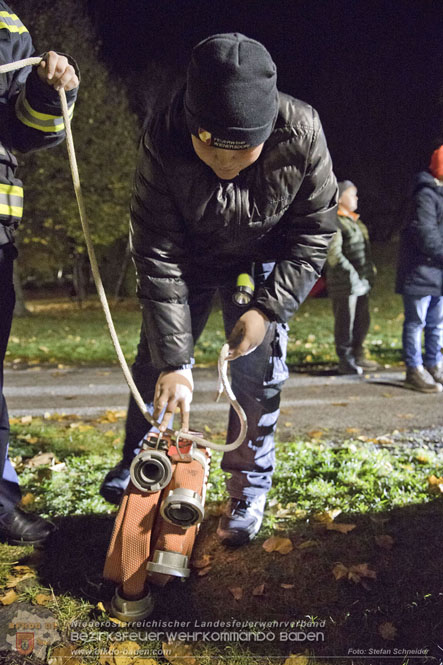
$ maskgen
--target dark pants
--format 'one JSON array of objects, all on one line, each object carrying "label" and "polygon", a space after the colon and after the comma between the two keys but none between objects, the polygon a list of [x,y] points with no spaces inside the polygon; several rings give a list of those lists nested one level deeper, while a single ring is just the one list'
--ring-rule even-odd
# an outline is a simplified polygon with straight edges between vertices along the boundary
[{"label": "dark pants", "polygon": [[9,435],[9,421],[6,401],[3,394],[3,388],[4,374],[3,367],[11,326],[15,302],[15,294],[13,284],[13,262],[17,255],[17,250],[13,244],[0,246],[0,391],[1,395],[0,412],[0,516],[11,511],[21,497],[16,475],[9,461],[5,461],[8,449]]},{"label": "dark pants", "polygon": [[332,298],[332,306],[335,320],[334,325],[334,336],[337,356],[340,360],[345,361],[360,356],[363,351],[363,344],[369,330],[370,323],[369,302],[369,295],[361,296],[349,296],[338,298]]},{"label": "dark pants", "polygon": [[[278,419],[281,389],[288,375],[286,363],[287,325],[271,323],[262,345],[250,354],[230,362],[232,388],[248,419],[248,432],[245,440],[236,450],[225,453],[222,460],[222,469],[231,474],[227,487],[230,496],[237,498],[255,497],[269,490],[275,465],[275,450],[274,435]],[[152,364],[143,327],[136,359],[132,368],[133,377],[146,403],[152,407],[155,386],[160,372]],[[209,316],[216,288],[194,288],[189,295],[193,337],[196,342],[204,328]],[[129,464],[149,426],[131,396],[128,410],[123,458]],[[232,303],[232,286],[218,289],[220,295],[226,336],[230,334],[234,324],[245,310]],[[236,413],[230,409],[226,443],[234,441],[238,437],[239,423]],[[272,266],[267,266],[268,273]]]}]

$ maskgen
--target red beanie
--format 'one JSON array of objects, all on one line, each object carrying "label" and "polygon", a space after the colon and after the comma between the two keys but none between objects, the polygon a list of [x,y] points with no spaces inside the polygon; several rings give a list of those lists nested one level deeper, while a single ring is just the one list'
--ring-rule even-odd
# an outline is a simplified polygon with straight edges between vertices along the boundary
[{"label": "red beanie", "polygon": [[429,169],[432,175],[436,178],[443,180],[443,145],[442,145],[432,153],[431,160],[429,165]]}]

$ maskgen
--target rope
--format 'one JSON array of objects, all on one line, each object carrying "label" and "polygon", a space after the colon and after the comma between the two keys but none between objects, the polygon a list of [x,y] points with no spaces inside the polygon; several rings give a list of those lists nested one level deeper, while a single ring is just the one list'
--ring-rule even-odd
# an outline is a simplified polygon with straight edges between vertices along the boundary
[{"label": "rope", "polygon": [[[153,419],[133,379],[119,341],[110,310],[106,294],[104,289],[92,240],[82,191],[65,91],[61,89],[59,93],[66,133],[66,141],[73,185],[94,281],[105,316],[112,342],[128,387],[145,418],[151,425],[158,426],[157,422]],[[245,413],[235,397],[227,377],[227,355],[230,347],[226,343],[220,351],[218,363],[219,383],[217,400],[224,389],[231,405],[239,417],[241,426],[239,434],[235,441],[229,444],[216,444],[194,434],[177,430],[167,429],[165,433],[171,435],[177,439],[181,437],[191,440],[199,445],[220,451],[230,451],[236,449],[243,441],[247,432],[247,421]],[[42,61],[42,57],[34,57],[0,66],[0,74],[22,68],[31,65],[37,65]]]}]

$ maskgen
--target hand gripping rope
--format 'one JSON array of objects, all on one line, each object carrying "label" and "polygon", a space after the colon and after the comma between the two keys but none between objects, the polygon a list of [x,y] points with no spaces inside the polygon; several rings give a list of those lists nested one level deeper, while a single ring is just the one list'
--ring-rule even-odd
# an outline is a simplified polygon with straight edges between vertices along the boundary
[{"label": "hand gripping rope", "polygon": [[[66,138],[71,174],[81,222],[86,244],[93,277],[99,298],[103,309],[110,334],[121,368],[128,386],[137,404],[147,421],[154,426],[158,425],[149,412],[142,397],[139,392],[130,372],[117,335],[102,281],[91,237],[89,222],[87,218],[84,200],[82,192],[73,139],[65,91],[61,89],[59,93],[66,132]],[[241,425],[239,434],[236,440],[229,444],[217,444],[191,433],[168,429],[164,433],[171,436],[178,442],[180,437],[190,440],[201,446],[220,451],[230,451],[236,449],[245,438],[247,430],[247,419],[244,411],[234,395],[227,376],[227,358],[229,347],[226,343],[220,351],[218,362],[219,381],[217,399],[225,392],[232,407],[238,415]],[[19,69],[28,66],[39,65],[43,57],[33,57],[0,66],[0,74]]]}]

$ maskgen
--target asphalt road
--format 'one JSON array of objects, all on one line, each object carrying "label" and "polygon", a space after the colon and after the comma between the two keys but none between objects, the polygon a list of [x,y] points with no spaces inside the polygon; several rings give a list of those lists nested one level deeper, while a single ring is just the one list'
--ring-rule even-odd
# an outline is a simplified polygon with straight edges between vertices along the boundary
[{"label": "asphalt road", "polygon": [[[327,373],[323,375],[291,374],[283,390],[279,431],[282,436],[324,429],[331,433],[343,434],[350,428],[357,428],[366,436],[379,436],[393,431],[443,427],[443,394],[424,394],[402,388],[403,372],[386,370],[367,375],[363,378],[335,376]],[[120,369],[116,367],[106,368],[50,368],[37,366],[25,369],[7,368],[5,372],[5,390],[10,416],[21,417],[26,415],[41,416],[46,413],[75,414],[83,418],[93,418],[109,410],[127,409],[128,389]],[[229,403],[223,398],[219,404],[213,401],[216,388],[216,369],[194,369],[195,390],[191,414],[191,428],[199,430],[206,425],[212,428],[225,428]]]}]

